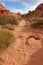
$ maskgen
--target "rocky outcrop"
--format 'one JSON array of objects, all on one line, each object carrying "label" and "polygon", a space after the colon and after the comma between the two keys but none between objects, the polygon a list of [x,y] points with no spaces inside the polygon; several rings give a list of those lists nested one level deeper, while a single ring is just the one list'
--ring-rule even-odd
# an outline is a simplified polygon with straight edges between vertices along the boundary
[{"label": "rocky outcrop", "polygon": [[43,17],[43,3],[42,3],[39,5],[38,6],[34,11],[30,11],[26,14],[22,15],[24,18],[28,18],[37,17]]},{"label": "rocky outcrop", "polygon": [[0,15],[2,15],[13,16],[17,18],[17,17],[21,17],[21,14],[19,13],[14,13],[7,9],[1,4],[0,5]]},{"label": "rocky outcrop", "polygon": [[0,6],[0,14],[8,14],[10,11],[11,10],[7,10],[1,3]]}]

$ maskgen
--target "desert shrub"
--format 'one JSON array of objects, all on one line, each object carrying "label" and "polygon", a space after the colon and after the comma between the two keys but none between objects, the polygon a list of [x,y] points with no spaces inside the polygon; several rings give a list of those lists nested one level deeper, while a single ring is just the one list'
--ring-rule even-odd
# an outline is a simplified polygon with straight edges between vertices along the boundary
[{"label": "desert shrub", "polygon": [[14,41],[14,37],[13,34],[9,33],[11,32],[0,30],[0,53],[4,51],[10,44],[10,43]]},{"label": "desert shrub", "polygon": [[17,25],[18,23],[15,17],[8,16],[4,15],[6,16],[3,15],[0,15],[0,25],[12,24],[13,24]]},{"label": "desert shrub", "polygon": [[37,28],[42,28],[43,26],[43,18],[36,18],[31,21],[33,21],[31,25],[32,27]]},{"label": "desert shrub", "polygon": [[17,25],[18,23],[17,19],[14,17],[9,17],[8,21],[10,21],[8,23],[13,25],[13,24]]}]

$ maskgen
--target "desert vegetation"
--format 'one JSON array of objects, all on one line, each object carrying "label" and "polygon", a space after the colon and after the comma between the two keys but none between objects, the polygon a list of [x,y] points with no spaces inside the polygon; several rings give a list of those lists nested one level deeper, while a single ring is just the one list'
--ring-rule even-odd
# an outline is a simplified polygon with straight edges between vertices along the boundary
[{"label": "desert vegetation", "polygon": [[18,25],[18,21],[15,17],[6,15],[0,15],[0,26],[2,26],[2,28],[6,28],[10,30],[14,30],[14,26],[17,26]]},{"label": "desert vegetation", "polygon": [[5,15],[0,15],[0,25],[12,24],[13,26],[13,24],[17,25],[18,23],[16,18],[11,16],[5,16],[7,15],[3,16]]},{"label": "desert vegetation", "polygon": [[0,30],[0,53],[4,51],[10,44],[10,43],[14,41],[14,37],[13,34],[9,33],[11,32]]},{"label": "desert vegetation", "polygon": [[35,28],[43,28],[43,17],[39,18],[34,18],[33,17],[32,22],[31,26]]}]

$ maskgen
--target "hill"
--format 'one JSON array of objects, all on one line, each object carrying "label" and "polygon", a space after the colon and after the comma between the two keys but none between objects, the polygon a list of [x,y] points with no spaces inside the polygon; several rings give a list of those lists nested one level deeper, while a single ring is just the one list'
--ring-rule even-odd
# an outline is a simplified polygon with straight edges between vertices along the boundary
[{"label": "hill", "polygon": [[30,11],[26,14],[22,15],[22,17],[29,19],[29,18],[38,17],[43,17],[43,3],[42,3],[38,5],[34,11]]},{"label": "hill", "polygon": [[4,15],[11,16],[17,17],[15,18],[21,17],[21,16],[20,12],[18,15],[18,13],[14,13],[9,10],[6,8],[1,4],[0,5],[0,15]]}]

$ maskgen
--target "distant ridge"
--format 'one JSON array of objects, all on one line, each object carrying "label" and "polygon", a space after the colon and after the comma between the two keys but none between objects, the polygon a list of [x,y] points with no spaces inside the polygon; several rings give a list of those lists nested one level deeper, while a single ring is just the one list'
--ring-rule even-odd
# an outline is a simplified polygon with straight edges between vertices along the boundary
[{"label": "distant ridge", "polygon": [[25,18],[29,18],[36,17],[43,17],[43,3],[41,3],[41,5],[40,3],[34,11],[30,11],[26,14],[23,14],[10,12],[10,10],[6,9],[1,3],[0,5],[0,14],[8,15],[17,17],[21,17],[21,16]]},{"label": "distant ridge", "polygon": [[21,14],[19,13],[14,13],[9,10],[6,8],[1,4],[0,5],[0,15],[4,15],[11,16],[17,17],[21,17]]},{"label": "distant ridge", "polygon": [[1,3],[0,6],[0,14],[4,14],[9,12],[11,10],[7,10]]},{"label": "distant ridge", "polygon": [[34,11],[30,11],[26,14],[25,14],[22,16],[26,18],[37,17],[43,17],[43,3],[41,3],[41,5],[40,3]]},{"label": "distant ridge", "polygon": [[6,9],[1,3],[0,6],[0,10],[6,10]]}]

